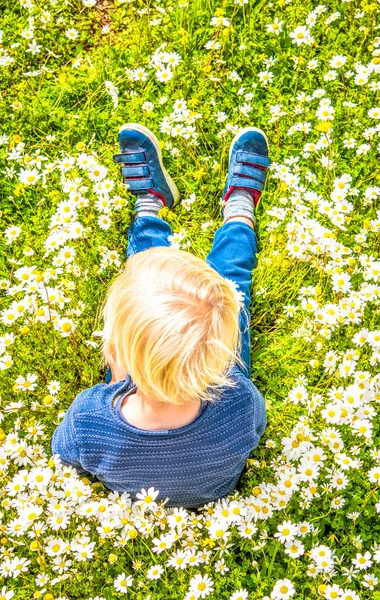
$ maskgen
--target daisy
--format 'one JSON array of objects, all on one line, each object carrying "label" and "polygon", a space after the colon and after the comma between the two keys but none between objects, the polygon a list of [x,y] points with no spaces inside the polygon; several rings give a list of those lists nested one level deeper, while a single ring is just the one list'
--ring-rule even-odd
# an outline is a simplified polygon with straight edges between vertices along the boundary
[{"label": "daisy", "polygon": [[177,570],[180,569],[182,570],[185,569],[188,563],[188,553],[182,550],[177,550],[167,562],[167,566],[170,566]]},{"label": "daisy", "polygon": [[18,537],[25,534],[26,530],[29,526],[30,524],[20,517],[9,522],[6,528],[6,531],[8,535]]},{"label": "daisy", "polygon": [[171,80],[173,76],[173,73],[170,68],[164,68],[162,69],[158,69],[156,72],[156,77],[157,81],[162,82],[167,82]]},{"label": "daisy", "polygon": [[345,499],[340,496],[338,496],[332,500],[331,503],[331,508],[336,510],[341,508],[346,503]]},{"label": "daisy", "polygon": [[138,68],[133,71],[133,78],[135,81],[139,81],[143,82],[147,80],[148,75],[147,71],[143,68]]},{"label": "daisy", "polygon": [[300,403],[303,404],[307,400],[309,395],[307,389],[303,386],[298,386],[292,389],[289,393],[289,399],[292,403],[296,404]]},{"label": "daisy", "polygon": [[154,547],[152,549],[153,552],[159,554],[168,549],[170,549],[173,544],[175,539],[174,535],[170,534],[165,534],[167,535],[161,535],[160,538],[154,538],[152,542]]},{"label": "daisy", "polygon": [[373,425],[369,420],[365,419],[360,419],[360,418],[355,421],[352,424],[353,429],[358,433],[358,435],[362,436],[368,439],[372,438],[372,433]]},{"label": "daisy", "polygon": [[209,535],[211,539],[222,539],[226,542],[232,533],[228,530],[228,521],[217,520],[212,522],[208,530],[209,531]]},{"label": "daisy", "polygon": [[115,264],[116,266],[120,266],[121,262],[121,260],[117,251],[113,250],[107,250],[106,255],[107,261],[111,264]]},{"label": "daisy", "polygon": [[155,580],[159,579],[164,571],[163,567],[160,565],[152,565],[148,570],[146,574],[146,577],[150,580]]},{"label": "daisy", "polygon": [[61,336],[63,337],[67,337],[73,333],[73,332],[76,328],[76,326],[73,320],[71,319],[65,318],[64,318],[56,320],[53,324],[55,329],[60,332]]},{"label": "daisy", "polygon": [[4,577],[11,577],[12,575],[11,568],[12,570],[12,559],[10,558],[5,558],[1,564],[0,562],[0,574]]},{"label": "daisy", "polygon": [[352,564],[357,568],[361,570],[364,570],[369,568],[373,565],[372,557],[371,553],[367,551],[364,555],[359,553],[356,554],[356,558],[352,560]]},{"label": "daisy", "polygon": [[374,107],[370,109],[369,108],[368,113],[367,113],[370,118],[380,119],[380,107]]},{"label": "daisy", "polygon": [[99,227],[103,230],[108,230],[110,227],[112,222],[109,216],[107,215],[101,215],[98,219],[98,223]]},{"label": "daisy", "polygon": [[106,176],[108,172],[108,170],[106,167],[99,165],[95,163],[89,168],[88,172],[88,176],[90,180],[95,182],[103,180]]},{"label": "daisy", "polygon": [[208,50],[217,50],[221,48],[221,43],[215,40],[210,40],[204,44],[204,48]]},{"label": "daisy", "polygon": [[[13,359],[11,355],[7,354],[4,354],[0,359],[0,370],[5,370],[11,367],[13,363]],[[8,405],[7,409],[9,412],[9,406],[11,405]]]},{"label": "daisy", "polygon": [[22,231],[21,227],[17,226],[12,226],[5,229],[4,234],[7,240],[7,245],[8,245],[18,238]]},{"label": "daisy", "polygon": [[248,598],[248,591],[242,588],[239,589],[239,590],[235,592],[230,596],[229,600],[247,600]]},{"label": "daisy", "polygon": [[372,590],[377,586],[379,581],[377,577],[372,574],[365,574],[363,578],[362,582],[361,582],[364,587],[367,587]]},{"label": "daisy", "polygon": [[292,42],[297,44],[297,46],[299,46],[303,44],[307,44],[307,45],[311,44],[314,40],[314,38],[310,35],[310,31],[304,26],[298,26],[294,31],[289,34],[292,39]]},{"label": "daisy", "polygon": [[69,246],[65,246],[59,251],[58,258],[62,264],[67,264],[71,263],[74,259],[76,255],[76,251],[73,247]]},{"label": "daisy", "polygon": [[19,181],[24,184],[27,185],[34,185],[40,178],[40,174],[37,169],[21,169],[19,175]]},{"label": "daisy", "polygon": [[330,105],[324,105],[319,107],[317,111],[316,115],[319,119],[323,121],[332,120],[334,119],[335,110],[334,107],[329,104]]},{"label": "daisy", "polygon": [[338,598],[341,598],[343,591],[339,585],[335,584],[332,585],[327,585],[323,594],[326,599],[329,600],[334,600]]},{"label": "daisy", "polygon": [[293,540],[285,543],[285,553],[292,558],[297,558],[305,553],[305,549],[304,545],[300,542],[296,540]]},{"label": "daisy", "polygon": [[197,566],[202,562],[203,562],[197,551],[196,551],[194,538],[193,536],[189,536],[188,538],[183,541],[183,544],[185,548],[186,546],[187,558],[188,564],[191,566]]},{"label": "daisy", "polygon": [[225,563],[224,559],[223,558],[215,562],[214,567],[216,572],[221,574],[222,576],[230,570]]},{"label": "daisy", "polygon": [[340,600],[360,600],[360,596],[354,591],[346,588],[345,590],[342,590],[342,593],[339,599]]},{"label": "daisy", "polygon": [[47,384],[47,388],[50,394],[54,395],[58,393],[61,388],[61,386],[60,382],[54,379]]},{"label": "daisy", "polygon": [[222,16],[216,17],[217,16],[213,17],[212,18],[209,25],[218,27],[220,26],[229,27],[230,23],[230,21],[226,18]]},{"label": "daisy", "polygon": [[38,587],[42,587],[46,585],[49,581],[51,579],[47,576],[49,575],[40,574],[35,578],[35,582]]},{"label": "daisy", "polygon": [[212,579],[206,574],[202,576],[201,574],[197,574],[197,575],[193,577],[190,581],[190,585],[189,592],[196,593],[199,598],[204,598],[210,594],[214,591],[214,584]]},{"label": "daisy", "polygon": [[167,520],[169,525],[171,528],[180,527],[180,528],[185,526],[188,520],[189,515],[187,511],[183,508],[174,508],[173,513],[167,516]]},{"label": "daisy", "polygon": [[95,542],[87,542],[86,539],[76,542],[74,541],[71,545],[71,549],[72,549],[75,559],[80,562],[84,562],[93,558],[94,552],[94,548],[96,544]]},{"label": "daisy", "polygon": [[289,579],[281,579],[283,580],[278,580],[273,589],[270,596],[271,600],[287,600],[295,594],[295,589],[292,583]]},{"label": "daisy", "polygon": [[58,556],[54,557],[52,562],[53,562],[52,568],[53,570],[58,572],[58,574],[62,574],[66,572],[70,567],[72,564],[72,560],[66,559],[65,557],[61,556]]},{"label": "daisy", "polygon": [[267,85],[272,82],[273,78],[274,77],[272,72],[268,71],[261,71],[263,72],[259,72],[258,75],[260,81],[263,85]]},{"label": "daisy", "polygon": [[342,55],[336,55],[329,61],[329,65],[334,69],[339,68],[345,65],[347,61],[347,57]]},{"label": "daisy", "polygon": [[331,70],[326,73],[325,72],[324,79],[326,81],[331,81],[335,80],[338,76],[338,72],[334,70]]},{"label": "daisy", "polygon": [[11,565],[10,566],[11,576],[15,578],[19,576],[22,573],[24,573],[28,571],[28,566],[31,562],[31,561],[25,558],[20,558],[16,556],[12,561]]},{"label": "daisy", "polygon": [[303,537],[308,534],[311,530],[312,529],[312,525],[309,523],[305,521],[306,522],[299,523],[298,526],[298,535],[302,536]]},{"label": "daisy", "polygon": [[310,555],[311,559],[315,561],[319,559],[326,559],[324,558],[331,559],[332,557],[332,551],[327,546],[323,545],[318,545],[320,546],[316,546],[310,550]]},{"label": "daisy", "polygon": [[123,573],[118,576],[114,582],[114,586],[117,592],[123,593],[127,593],[128,587],[131,587],[133,583],[133,577],[129,575],[128,576],[124,573]]},{"label": "daisy", "polygon": [[6,586],[3,586],[0,592],[0,599],[3,600],[11,600],[12,597],[13,599],[14,593],[12,590],[7,591]]},{"label": "daisy", "polygon": [[27,391],[34,391],[37,386],[36,382],[38,378],[38,376],[33,374],[28,373],[26,379],[22,376],[17,377],[15,384],[16,385],[18,390]]},{"label": "daisy", "polygon": [[64,32],[67,38],[71,40],[75,40],[78,36],[79,35],[77,30],[74,28],[70,28]]},{"label": "daisy", "polygon": [[378,485],[380,484],[380,465],[377,467],[375,467],[371,469],[368,473],[368,477],[370,482],[375,483]]},{"label": "daisy", "polygon": [[67,528],[70,523],[70,516],[66,514],[62,513],[49,517],[48,517],[47,521],[50,527],[53,531],[57,531],[61,529],[67,529]]},{"label": "daisy", "polygon": [[282,543],[290,541],[294,539],[298,532],[298,528],[296,524],[294,524],[290,521],[285,521],[280,525],[278,525],[277,529],[277,533],[274,534],[274,538],[278,538],[278,541],[282,542]]},{"label": "daisy", "polygon": [[267,24],[266,27],[268,33],[274,33],[277,35],[279,35],[282,30],[282,26],[284,22],[285,21],[279,21],[278,17],[276,17],[273,22],[274,23]]},{"label": "daisy", "polygon": [[142,487],[141,492],[136,493],[136,498],[139,499],[135,501],[136,506],[138,506],[146,508],[150,508],[157,507],[155,500],[159,494],[159,491],[154,489],[154,487],[151,487],[147,490]]},{"label": "daisy", "polygon": [[166,53],[165,58],[165,62],[173,67],[177,66],[181,60],[181,56],[177,53],[173,52],[169,53]]},{"label": "daisy", "polygon": [[52,557],[59,556],[64,553],[66,552],[66,543],[60,538],[51,538],[47,543],[47,545],[45,545],[45,550],[48,555]]}]

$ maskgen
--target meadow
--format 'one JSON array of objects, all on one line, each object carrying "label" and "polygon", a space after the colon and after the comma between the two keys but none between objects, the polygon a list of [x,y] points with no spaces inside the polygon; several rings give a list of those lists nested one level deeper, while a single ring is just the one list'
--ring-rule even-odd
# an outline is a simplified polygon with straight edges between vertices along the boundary
[{"label": "meadow", "polygon": [[[380,599],[380,317],[380,168],[380,3],[367,0],[318,3],[308,0],[145,0],[1,0],[0,43],[0,600],[89,600],[134,599],[209,600]],[[111,492],[93,478],[83,477],[51,456],[49,439],[78,392],[105,380],[100,356],[101,306],[107,287],[124,266],[128,227],[132,221],[134,201],[111,158],[118,151],[117,131],[125,122],[141,122],[159,136],[166,166],[181,191],[182,203],[172,211],[164,208],[159,215],[173,226],[172,245],[206,258],[215,231],[221,224],[221,195],[227,170],[229,143],[240,128],[252,125],[262,128],[269,138],[272,164],[256,213],[260,250],[252,288],[252,380],[267,400],[268,425],[234,495],[195,511],[169,508],[155,499],[157,490],[146,489],[136,498]]]}]

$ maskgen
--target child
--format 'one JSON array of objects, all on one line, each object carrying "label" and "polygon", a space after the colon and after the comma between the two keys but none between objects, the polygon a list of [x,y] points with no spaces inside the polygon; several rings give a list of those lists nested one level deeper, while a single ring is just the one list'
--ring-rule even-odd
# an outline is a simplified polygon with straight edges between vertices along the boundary
[{"label": "child", "polygon": [[[269,163],[267,138],[261,130],[251,127],[238,132],[231,144],[228,176],[223,194],[223,224],[216,232],[211,250],[206,262],[187,252],[170,247],[168,239],[172,229],[157,215],[164,205],[172,209],[179,201],[179,191],[163,166],[160,146],[154,134],[144,126],[132,123],[122,126],[119,136],[121,151],[114,158],[130,191],[136,195],[136,217],[129,230],[126,268],[116,279],[110,288],[104,308],[103,355],[111,367],[106,381],[84,391],[77,396],[54,433],[51,444],[52,453],[60,455],[63,463],[96,476],[106,487],[119,492],[128,492],[133,496],[143,488],[152,486],[159,491],[158,500],[168,498],[167,505],[195,509],[232,492],[251,452],[257,445],[266,427],[265,400],[250,380],[250,351],[249,316],[251,273],[256,264],[257,241],[253,228],[255,221],[254,210],[264,186]],[[235,282],[244,298],[242,307],[231,282]]]}]

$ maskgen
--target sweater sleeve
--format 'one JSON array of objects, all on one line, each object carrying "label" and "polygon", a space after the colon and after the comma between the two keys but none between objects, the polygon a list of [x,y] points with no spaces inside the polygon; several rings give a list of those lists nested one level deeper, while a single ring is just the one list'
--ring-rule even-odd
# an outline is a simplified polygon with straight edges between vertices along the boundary
[{"label": "sweater sleeve", "polygon": [[252,400],[253,414],[253,425],[255,432],[259,439],[262,437],[266,428],[267,422],[266,408],[265,399],[249,377],[247,377],[237,365],[234,365],[232,373],[237,374],[241,381],[242,376],[243,380],[248,388],[247,392]]},{"label": "sweater sleeve", "polygon": [[63,419],[54,432],[51,442],[51,448],[52,454],[58,454],[60,457],[63,464],[69,465],[75,467],[80,472],[85,472],[80,461],[80,451],[76,439],[76,435],[74,419],[74,402],[67,411]]}]

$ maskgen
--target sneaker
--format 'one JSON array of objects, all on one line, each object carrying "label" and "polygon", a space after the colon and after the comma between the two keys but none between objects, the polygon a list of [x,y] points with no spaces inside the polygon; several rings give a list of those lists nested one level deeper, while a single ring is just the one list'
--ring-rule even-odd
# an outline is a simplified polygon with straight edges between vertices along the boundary
[{"label": "sneaker", "polygon": [[234,189],[241,188],[247,190],[252,196],[256,207],[264,187],[267,175],[266,170],[270,165],[268,140],[263,131],[254,127],[247,127],[239,131],[233,139],[230,147],[229,158],[229,166],[227,178],[223,194],[223,201],[226,202]]},{"label": "sneaker", "polygon": [[150,193],[159,197],[165,206],[172,208],[179,202],[180,198],[179,190],[163,166],[161,150],[157,137],[147,128],[137,123],[128,123],[121,127],[118,139],[122,154],[116,154],[113,158],[114,162],[121,165],[121,173],[124,182],[132,193],[136,195]]}]

